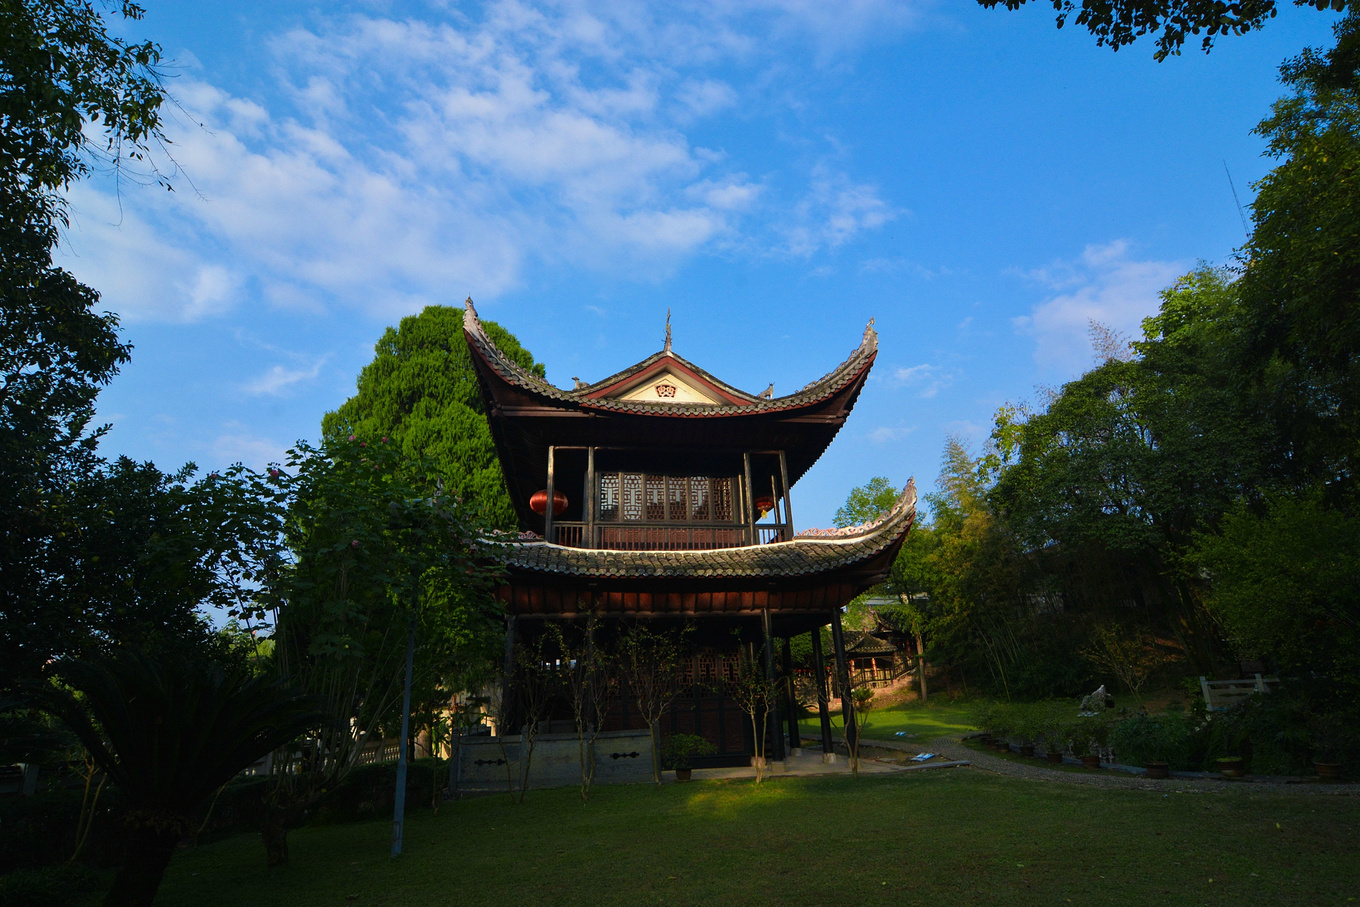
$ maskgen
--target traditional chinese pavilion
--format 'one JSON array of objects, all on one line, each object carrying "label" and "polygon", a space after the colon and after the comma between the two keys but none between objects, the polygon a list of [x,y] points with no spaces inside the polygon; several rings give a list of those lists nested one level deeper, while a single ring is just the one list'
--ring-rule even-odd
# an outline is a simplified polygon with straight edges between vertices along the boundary
[{"label": "traditional chinese pavilion", "polygon": [[[464,327],[511,501],[524,531],[508,555],[507,581],[500,592],[514,632],[531,633],[543,622],[594,613],[607,618],[691,624],[695,649],[683,675],[693,693],[677,700],[670,717],[671,731],[701,734],[718,748],[716,762],[745,760],[753,751],[749,722],[722,696],[720,679],[730,676],[741,645],[763,645],[768,669],[775,672],[775,640],[783,639],[783,673],[789,672],[788,638],[831,624],[842,675],[845,655],[839,615],[844,604],[885,577],[915,518],[915,489],[910,484],[883,520],[850,529],[796,533],[790,490],[818,459],[845,423],[878,354],[872,321],[855,351],[830,373],[788,396],[745,393],[674,353],[668,328],[664,349],[605,379],[563,390],[524,370],[496,348],[467,300]],[[786,706],[790,742],[799,745],[796,721]],[[626,701],[613,721],[626,728],[630,721]],[[830,752],[830,730],[823,707],[823,747]],[[822,663],[820,633],[813,633],[815,662]],[[784,741],[776,734],[772,757],[782,759]]]}]

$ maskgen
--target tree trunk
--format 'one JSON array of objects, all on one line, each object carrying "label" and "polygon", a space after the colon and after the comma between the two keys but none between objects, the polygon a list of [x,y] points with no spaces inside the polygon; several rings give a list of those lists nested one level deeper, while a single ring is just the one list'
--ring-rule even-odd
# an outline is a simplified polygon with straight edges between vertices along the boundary
[{"label": "tree trunk", "polygon": [[150,907],[155,898],[165,870],[181,837],[180,829],[176,826],[173,830],[159,829],[145,824],[128,828],[124,860],[104,901],[105,907]]},{"label": "tree trunk", "polygon": [[920,687],[921,702],[924,704],[927,700],[927,683],[925,673],[925,664],[923,650],[923,639],[921,633],[916,633],[918,675]]},{"label": "tree trunk", "polygon": [[287,837],[289,828],[290,810],[276,806],[266,805],[261,831],[262,839],[265,848],[267,866],[274,867],[285,865],[289,862],[289,855]]}]

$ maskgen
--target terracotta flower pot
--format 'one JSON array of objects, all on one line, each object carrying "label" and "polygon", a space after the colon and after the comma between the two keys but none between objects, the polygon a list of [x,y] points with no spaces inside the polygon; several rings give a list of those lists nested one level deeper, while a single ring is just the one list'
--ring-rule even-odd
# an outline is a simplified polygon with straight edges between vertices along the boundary
[{"label": "terracotta flower pot", "polygon": [[675,768],[676,781],[681,782],[687,782],[691,780],[692,773],[692,769],[688,768]]},{"label": "terracotta flower pot", "polygon": [[1020,747],[1020,754],[1024,757],[1033,757],[1035,753],[1035,744],[1022,744]]},{"label": "terracotta flower pot", "polygon": [[1239,778],[1244,777],[1246,773],[1245,766],[1245,761],[1243,757],[1225,757],[1217,759],[1217,764],[1219,772],[1228,778]]},{"label": "terracotta flower pot", "polygon": [[1335,782],[1341,780],[1342,763],[1318,762],[1314,761],[1314,766],[1320,780],[1328,782]]},{"label": "terracotta flower pot", "polygon": [[1165,779],[1169,778],[1169,764],[1165,762],[1147,762],[1145,765],[1145,773],[1147,778],[1152,779]]},{"label": "terracotta flower pot", "polygon": [[1062,764],[1064,760],[1063,753],[1060,751],[1049,750],[1046,754],[1047,761],[1051,764]]},{"label": "terracotta flower pot", "polygon": [[1080,757],[1083,767],[1090,769],[1100,769],[1100,756],[1098,755],[1087,754]]}]

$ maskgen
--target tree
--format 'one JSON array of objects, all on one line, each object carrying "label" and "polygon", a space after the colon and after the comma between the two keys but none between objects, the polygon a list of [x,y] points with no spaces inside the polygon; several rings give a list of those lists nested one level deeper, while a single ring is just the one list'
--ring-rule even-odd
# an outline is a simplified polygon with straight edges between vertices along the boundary
[{"label": "tree", "polygon": [[[1259,28],[1276,15],[1276,0],[1150,0],[1080,0],[1049,0],[1057,13],[1057,25],[1060,30],[1075,12],[1075,23],[1088,29],[1096,38],[1098,46],[1108,45],[1114,50],[1132,43],[1145,34],[1157,34],[1157,49],[1153,57],[1159,61],[1178,54],[1188,35],[1205,34],[1201,47],[1207,54],[1216,37],[1229,34],[1240,35]],[[1350,6],[1350,0],[1294,0],[1296,6],[1308,6],[1321,10],[1342,10]],[[978,0],[986,9],[1002,5],[1012,11],[1022,6],[1029,0]]]},{"label": "tree", "polygon": [[1246,265],[1240,284],[1247,373],[1280,440],[1277,474],[1298,489],[1323,481],[1348,492],[1355,487],[1354,453],[1360,440],[1360,222],[1360,13],[1352,11],[1335,26],[1336,44],[1329,52],[1310,49],[1281,67],[1282,81],[1293,90],[1256,129],[1280,163],[1259,182],[1253,208],[1254,229],[1245,251]]},{"label": "tree", "polygon": [[326,440],[320,448],[298,445],[285,468],[272,470],[271,480],[288,507],[287,541],[293,560],[272,577],[255,618],[267,607],[274,613],[276,667],[289,684],[326,702],[331,714],[342,721],[323,729],[305,753],[284,752],[275,760],[274,785],[268,795],[264,840],[270,865],[287,862],[287,832],[310,804],[352,770],[365,742],[376,732],[399,725],[408,646],[415,639],[413,682],[448,676],[489,657],[501,621],[491,590],[498,564],[497,548],[475,510],[442,490],[429,462],[406,457],[391,444],[370,444],[353,437]]},{"label": "tree", "polygon": [[[116,317],[95,312],[99,294],[52,264],[51,254],[66,217],[65,189],[97,164],[119,170],[131,161],[144,161],[150,146],[162,143],[158,110],[164,95],[156,68],[160,51],[154,43],[129,44],[110,35],[95,5],[87,0],[8,0],[0,5],[0,625],[7,627],[0,687],[10,684],[17,675],[35,677],[44,638],[63,638],[70,612],[58,601],[67,566],[54,560],[53,543],[78,531],[64,493],[70,482],[95,467],[95,447],[101,430],[88,430],[96,394],[128,358],[129,347],[118,340]],[[124,1],[119,12],[130,21],[141,17],[140,7]],[[16,658],[21,637],[30,646]]]},{"label": "tree", "polygon": [[628,628],[619,641],[619,668],[640,713],[648,725],[653,743],[653,767],[654,783],[661,785],[659,724],[662,718],[679,692],[676,674],[679,664],[681,648],[675,634],[651,629],[644,624],[636,623]]},{"label": "tree", "polygon": [[[333,412],[325,414],[321,425],[327,438],[353,434],[372,443],[386,436],[407,456],[429,458],[444,480],[447,491],[475,504],[495,527],[512,531],[518,523],[504,487],[504,480],[485,416],[480,392],[463,331],[463,308],[431,305],[418,315],[404,317],[397,328],[388,328],[375,346],[376,358],[362,370],[357,382],[357,393]],[[512,335],[493,322],[483,322],[483,328],[502,351],[523,368],[542,378],[544,370]]]},{"label": "tree", "polygon": [[80,697],[57,685],[44,689],[40,697],[45,706],[60,716],[128,800],[126,854],[105,903],[111,905],[151,905],[177,843],[200,822],[207,797],[264,754],[291,741],[324,718],[315,701],[267,677],[254,675],[243,666],[225,667],[197,652],[164,650],[154,658],[128,648],[111,655],[90,661],[58,662],[54,673]]},{"label": "tree", "polygon": [[735,677],[722,681],[724,696],[737,704],[751,722],[753,739],[755,778],[757,786],[762,782],[767,766],[767,741],[770,724],[770,716],[777,708],[779,692],[777,684],[769,677],[762,659],[751,646],[740,651]]},{"label": "tree", "polygon": [[1360,674],[1360,520],[1327,504],[1320,493],[1304,496],[1280,496],[1258,510],[1241,504],[1226,517],[1219,533],[1200,536],[1194,560],[1208,571],[1213,581],[1207,603],[1243,657],[1273,661],[1283,671],[1295,675],[1319,674],[1355,692]]},{"label": "tree", "polygon": [[899,493],[886,477],[873,477],[867,484],[852,489],[845,504],[836,513],[833,520],[835,526],[841,528],[873,522],[885,516],[892,508],[898,499]]}]

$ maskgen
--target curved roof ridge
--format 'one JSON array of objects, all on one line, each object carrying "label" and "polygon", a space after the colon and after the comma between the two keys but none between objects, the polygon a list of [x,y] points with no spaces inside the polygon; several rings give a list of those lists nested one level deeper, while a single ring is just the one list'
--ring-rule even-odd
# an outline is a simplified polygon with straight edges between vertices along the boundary
[{"label": "curved roof ridge", "polygon": [[550,383],[545,379],[523,368],[503,353],[486,333],[477,314],[470,295],[464,302],[464,331],[476,341],[488,362],[504,377],[510,380],[516,380],[523,386],[527,384],[537,391],[544,392],[563,400],[571,399],[570,395]]},{"label": "curved roof ridge", "polygon": [[[706,414],[753,413],[782,410],[824,399],[841,389],[871,363],[877,351],[877,336],[871,317],[859,346],[841,363],[825,375],[791,394],[770,399],[760,398],[727,384],[672,351],[663,350],[607,378],[567,391],[524,369],[500,351],[484,330],[469,296],[465,303],[464,329],[489,365],[507,381],[522,388],[555,400],[594,408],[654,414]],[[670,403],[591,397],[599,389],[621,381],[664,358],[671,358],[693,370],[705,379],[743,399],[741,403],[706,404],[702,403]]]},{"label": "curved roof ridge", "polygon": [[809,529],[803,530],[795,535],[795,540],[811,540],[847,543],[857,541],[899,521],[903,515],[909,512],[914,515],[917,493],[913,477],[911,477],[889,511],[876,520],[853,526],[831,529]]}]

